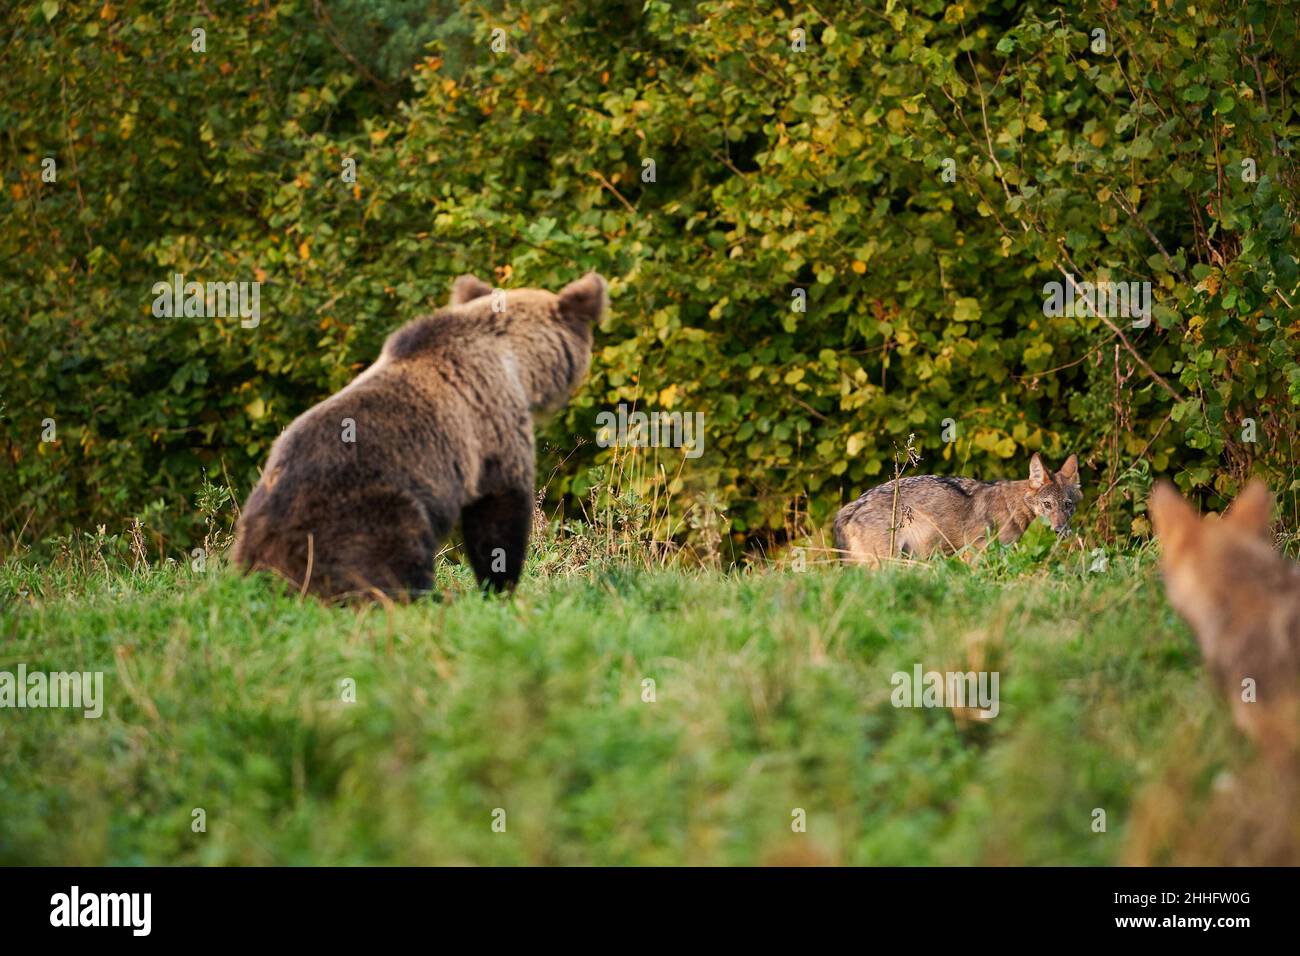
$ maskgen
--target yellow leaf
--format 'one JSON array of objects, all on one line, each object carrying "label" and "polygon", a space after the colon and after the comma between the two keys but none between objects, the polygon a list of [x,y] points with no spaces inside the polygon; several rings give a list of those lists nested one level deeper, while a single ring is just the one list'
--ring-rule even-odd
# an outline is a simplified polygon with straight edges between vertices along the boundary
[{"label": "yellow leaf", "polygon": [[265,411],[265,406],[262,398],[258,397],[245,406],[245,410],[249,417],[256,420],[264,417]]},{"label": "yellow leaf", "polygon": [[310,250],[308,241],[305,240],[299,244],[297,251],[301,259],[305,261],[310,261]]}]

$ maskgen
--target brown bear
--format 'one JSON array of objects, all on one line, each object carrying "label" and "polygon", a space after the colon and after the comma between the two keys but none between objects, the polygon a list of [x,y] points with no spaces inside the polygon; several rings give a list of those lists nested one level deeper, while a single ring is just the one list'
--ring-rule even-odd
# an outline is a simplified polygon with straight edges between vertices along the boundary
[{"label": "brown bear", "polygon": [[431,588],[435,551],[459,518],[471,566],[481,586],[493,590],[513,587],[521,572],[533,519],[535,457],[533,415],[558,410],[583,381],[589,368],[593,326],[602,316],[608,300],[606,280],[591,272],[556,294],[540,289],[496,290],[471,275],[455,280],[449,306],[412,321],[388,336],[378,360],[340,391],[297,417],[275,441],[262,475],[239,516],[233,553],[235,563],[247,570],[268,569],[283,575],[296,587],[326,598],[370,594],[406,595]]}]

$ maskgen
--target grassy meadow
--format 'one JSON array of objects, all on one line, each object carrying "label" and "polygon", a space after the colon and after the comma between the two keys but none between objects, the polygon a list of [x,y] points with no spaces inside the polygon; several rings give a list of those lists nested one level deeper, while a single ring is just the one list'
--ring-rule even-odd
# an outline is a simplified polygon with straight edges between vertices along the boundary
[{"label": "grassy meadow", "polygon": [[[1098,865],[1300,861],[1300,773],[1271,780],[1205,675],[1193,635],[1164,599],[1145,505],[1155,481],[1168,477],[1202,510],[1218,511],[1255,475],[1278,493],[1287,553],[1300,551],[1300,72],[1300,18],[1283,3],[731,3],[390,0],[92,3],[9,3],[0,120],[8,153],[0,201],[0,703],[0,865]],[[267,577],[241,577],[225,560],[236,515],[287,424],[367,369],[399,326],[446,304],[456,276],[471,272],[495,290],[560,290],[593,269],[609,282],[585,381],[536,432],[537,523],[523,583],[510,597],[481,596],[454,540],[443,550],[433,592],[407,604],[325,605]],[[844,501],[907,472],[1024,480],[1034,453],[1055,470],[1077,455],[1086,502],[1069,540],[1037,523],[1013,548],[874,571],[837,565],[822,537]],[[478,495],[514,469],[522,418],[493,408],[497,393],[584,366],[509,305],[488,332],[436,323],[374,435],[415,458],[415,432],[470,429],[478,459],[425,461]],[[894,705],[892,676],[914,670],[998,674],[998,714]],[[5,680],[16,671],[102,673],[104,713],[5,705]],[[385,483],[386,454],[348,473]],[[629,410],[669,425],[611,429]],[[473,416],[441,402],[459,390]]]},{"label": "grassy meadow", "polygon": [[[868,572],[814,559],[800,572],[787,561],[730,573],[588,553],[552,536],[542,541],[514,597],[480,599],[466,567],[441,560],[438,594],[406,606],[328,607],[262,577],[243,578],[215,562],[201,573],[174,562],[131,561],[89,536],[48,562],[11,558],[0,567],[0,670],[103,670],[106,704],[99,720],[57,709],[4,711],[0,723],[0,864],[1116,864],[1130,858],[1134,805],[1175,779],[1190,806],[1244,751],[1200,669],[1193,639],[1163,600],[1150,549],[1109,555],[1104,567],[1036,526],[1016,548],[994,550],[974,567],[957,560]],[[1001,712],[989,721],[951,710],[892,707],[890,675],[920,663],[925,670],[998,670]],[[1094,832],[1097,807],[1106,811],[1106,832]]]}]

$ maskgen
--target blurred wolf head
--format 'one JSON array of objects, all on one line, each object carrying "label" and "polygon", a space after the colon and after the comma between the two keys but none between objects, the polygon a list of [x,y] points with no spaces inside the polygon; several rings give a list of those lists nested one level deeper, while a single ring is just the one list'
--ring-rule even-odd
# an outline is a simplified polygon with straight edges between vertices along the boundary
[{"label": "blurred wolf head", "polygon": [[1153,492],[1149,506],[1154,528],[1161,545],[1161,568],[1170,605],[1192,626],[1211,678],[1232,703],[1235,723],[1265,751],[1281,757],[1294,752],[1300,743],[1300,567],[1277,553],[1271,544],[1269,528],[1273,499],[1266,485],[1253,480],[1222,515],[1200,516],[1167,480],[1160,483]]},{"label": "blurred wolf head", "polygon": [[1253,740],[1264,760],[1242,759],[1216,777],[1213,789],[1205,794],[1195,753],[1199,733],[1189,727],[1184,734],[1185,760],[1174,761],[1165,777],[1148,786],[1134,808],[1125,861],[1128,865],[1300,865],[1300,567],[1275,552],[1268,533],[1273,499],[1264,483],[1253,480],[1222,515],[1200,515],[1167,480],[1160,482],[1150,498],[1150,513],[1161,548],[1161,568],[1170,605],[1190,623],[1215,686],[1228,699],[1236,725]]},{"label": "blurred wolf head", "polygon": [[1264,483],[1255,481],[1248,485],[1223,515],[1201,516],[1168,481],[1160,481],[1153,491],[1149,508],[1155,532],[1161,546],[1160,565],[1169,602],[1192,626],[1199,636],[1219,632],[1230,619],[1254,617],[1276,593],[1276,588],[1289,570],[1288,563],[1273,552],[1268,533],[1272,497]]}]

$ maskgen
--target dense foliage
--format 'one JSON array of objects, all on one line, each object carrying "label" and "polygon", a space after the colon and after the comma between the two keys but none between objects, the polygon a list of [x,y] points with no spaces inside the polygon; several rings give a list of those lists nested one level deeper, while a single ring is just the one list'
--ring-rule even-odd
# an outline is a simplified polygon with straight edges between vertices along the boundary
[{"label": "dense foliage", "polygon": [[[544,435],[550,496],[585,496],[607,451],[594,444],[596,414],[617,404],[705,414],[706,448],[697,460],[660,449],[664,471],[640,474],[725,509],[737,541],[824,525],[840,502],[888,476],[912,433],[926,470],[992,477],[1021,473],[1031,451],[1081,455],[1094,532],[1144,531],[1140,499],[1155,472],[1173,475],[1215,507],[1253,470],[1284,491],[1285,521],[1297,524],[1294,429],[1300,396],[1296,182],[1298,19],[1281,3],[901,3],[891,0],[784,7],[767,3],[598,0],[588,3],[315,2],[70,4],[22,3],[5,24],[0,125],[5,160],[0,239],[3,467],[0,526],[27,539],[145,513],[183,538],[198,525],[192,497],[205,471],[245,494],[278,430],[369,362],[396,323],[442,300],[453,275],[474,270],[505,286],[557,287],[590,267],[612,278],[613,312],[599,332],[591,382]],[[189,281],[262,281],[261,321],[153,317],[151,286],[179,272]],[[1044,283],[1075,278],[1152,283],[1150,327],[1122,318],[1044,316]],[[54,157],[58,180],[42,182],[44,158]],[[50,418],[58,440],[40,440]]]}]

